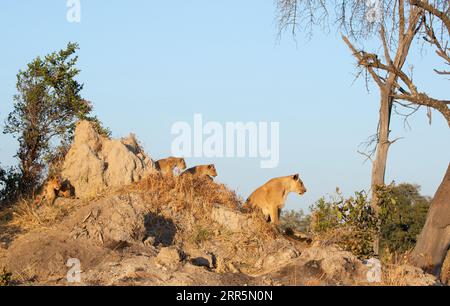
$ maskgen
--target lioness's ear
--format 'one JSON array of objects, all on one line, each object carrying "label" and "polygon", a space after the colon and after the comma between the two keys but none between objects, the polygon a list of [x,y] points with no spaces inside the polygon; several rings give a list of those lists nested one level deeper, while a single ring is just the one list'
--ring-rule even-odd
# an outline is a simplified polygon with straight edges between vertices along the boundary
[{"label": "lioness's ear", "polygon": [[212,167],[212,165],[208,165],[208,168],[211,169]]},{"label": "lioness's ear", "polygon": [[299,179],[299,174],[295,174],[293,177],[294,180],[298,181]]}]

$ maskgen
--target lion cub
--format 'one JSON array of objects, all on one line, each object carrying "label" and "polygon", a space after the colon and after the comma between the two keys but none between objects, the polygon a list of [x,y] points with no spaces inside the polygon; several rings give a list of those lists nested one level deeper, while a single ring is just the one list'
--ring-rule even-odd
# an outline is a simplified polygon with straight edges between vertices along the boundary
[{"label": "lion cub", "polygon": [[35,199],[35,204],[41,204],[43,200],[48,201],[46,202],[52,205],[53,205],[58,195],[58,193],[61,188],[62,184],[60,179],[56,177],[54,177],[49,179],[43,187],[41,192],[39,196]]},{"label": "lion cub", "polygon": [[164,175],[173,175],[173,172],[175,168],[179,168],[177,169],[182,170],[186,169],[186,164],[184,158],[169,157],[169,158],[159,160],[155,163],[156,169],[162,173]]},{"label": "lion cub", "polygon": [[284,206],[289,193],[294,192],[303,195],[307,191],[303,183],[298,174],[295,175],[277,178],[271,180],[253,192],[245,203],[254,208],[259,208],[262,212],[267,221],[269,221],[274,224],[278,224],[281,210]]},{"label": "lion cub", "polygon": [[202,165],[193,167],[188,169],[181,174],[185,175],[189,174],[194,176],[195,177],[204,177],[208,178],[212,180],[217,176],[217,172],[215,166],[216,165],[211,164],[209,165]]}]

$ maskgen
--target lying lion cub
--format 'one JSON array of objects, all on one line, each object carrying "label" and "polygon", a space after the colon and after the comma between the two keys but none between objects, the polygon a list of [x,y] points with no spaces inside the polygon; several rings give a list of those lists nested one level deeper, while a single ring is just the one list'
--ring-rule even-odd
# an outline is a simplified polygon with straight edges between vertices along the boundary
[{"label": "lying lion cub", "polygon": [[183,172],[182,175],[186,175],[189,174],[194,176],[195,177],[206,177],[212,180],[217,176],[217,172],[215,166],[216,165],[211,164],[209,165],[202,165],[193,167]]},{"label": "lying lion cub", "polygon": [[177,169],[182,170],[186,169],[186,164],[184,158],[169,157],[169,158],[159,160],[155,163],[156,169],[160,171],[163,175],[172,175],[175,168],[179,168]]},{"label": "lying lion cub", "polygon": [[289,193],[294,192],[303,195],[307,191],[303,183],[298,174],[290,176],[277,178],[272,179],[264,185],[260,187],[250,195],[250,196],[245,203],[254,208],[259,207],[267,220],[274,224],[278,224],[281,211],[285,204],[285,202]]},{"label": "lying lion cub", "polygon": [[41,193],[36,197],[35,204],[42,204],[42,201],[46,201],[51,205],[53,205],[57,197],[62,184],[60,179],[56,177],[52,177],[54,178],[49,179],[43,187]]}]

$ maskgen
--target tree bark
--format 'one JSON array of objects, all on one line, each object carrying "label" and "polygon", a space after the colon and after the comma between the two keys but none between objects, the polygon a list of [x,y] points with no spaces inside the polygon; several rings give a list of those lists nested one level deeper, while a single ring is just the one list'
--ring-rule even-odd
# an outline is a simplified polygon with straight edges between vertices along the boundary
[{"label": "tree bark", "polygon": [[[377,144],[376,155],[372,165],[371,187],[372,191],[371,206],[377,218],[379,214],[378,196],[377,193],[377,187],[385,184],[385,174],[387,166],[388,151],[390,146],[389,136],[390,132],[390,122],[392,107],[392,99],[390,96],[390,92],[391,88],[385,88],[379,92],[381,92],[380,102],[379,123],[377,134]],[[379,244],[380,234],[378,233],[374,238],[373,246],[374,254],[379,255]]]},{"label": "tree bark", "polygon": [[450,163],[449,165],[446,174],[442,182],[435,195],[430,207],[424,227],[418,239],[418,241],[410,257],[411,262],[416,266],[439,277],[443,263],[450,245]]},{"label": "tree bark", "polygon": [[381,186],[385,184],[385,175],[387,164],[388,151],[390,146],[389,136],[390,132],[390,122],[392,107],[392,100],[389,94],[391,88],[386,88],[381,91],[381,95],[379,119],[379,125],[377,135],[378,140],[377,145],[376,156],[373,162],[372,169],[371,185],[372,189],[372,198],[371,205],[377,215],[379,210],[378,205],[378,198],[376,192],[376,187]]}]

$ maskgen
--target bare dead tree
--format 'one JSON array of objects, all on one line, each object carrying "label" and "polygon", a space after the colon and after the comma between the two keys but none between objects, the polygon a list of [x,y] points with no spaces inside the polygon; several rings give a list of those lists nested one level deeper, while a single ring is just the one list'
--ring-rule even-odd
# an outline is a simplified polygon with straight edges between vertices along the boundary
[{"label": "bare dead tree", "polygon": [[[437,111],[445,118],[450,128],[450,118],[449,101],[435,98],[423,90],[419,90],[415,84],[412,73],[406,72],[404,67],[414,40],[422,37],[427,44],[435,49],[436,53],[448,65],[450,61],[448,44],[449,36],[449,0],[337,0],[330,2],[319,0],[278,0],[278,17],[280,33],[292,26],[292,32],[306,27],[313,21],[326,21],[329,12],[334,8],[334,17],[342,34],[342,39],[349,48],[357,61],[358,75],[364,75],[375,82],[379,89],[380,99],[379,121],[375,141],[375,147],[369,156],[372,161],[372,207],[378,212],[377,188],[385,184],[385,176],[389,147],[396,141],[390,139],[390,125],[394,105],[412,108],[426,107],[431,121],[431,108]],[[377,49],[370,51],[355,46],[366,41],[377,41]],[[316,10],[316,15],[321,16],[319,19],[298,17],[308,15],[313,6]],[[448,70],[434,70],[441,75],[448,75]]]}]

